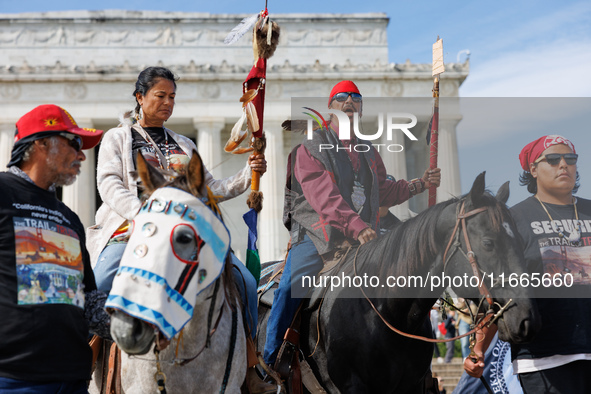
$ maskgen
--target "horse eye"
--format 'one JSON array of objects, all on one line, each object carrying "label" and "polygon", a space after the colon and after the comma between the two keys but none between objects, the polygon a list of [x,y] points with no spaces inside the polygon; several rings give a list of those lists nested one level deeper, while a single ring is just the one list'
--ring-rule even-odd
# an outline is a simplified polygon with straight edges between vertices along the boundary
[{"label": "horse eye", "polygon": [[488,239],[484,239],[483,241],[482,239],[482,244],[485,250],[490,251],[492,251],[494,248],[494,243],[492,240]]},{"label": "horse eye", "polygon": [[193,241],[193,237],[192,233],[185,232],[181,232],[175,236],[175,241],[181,244],[188,244],[192,242]]}]

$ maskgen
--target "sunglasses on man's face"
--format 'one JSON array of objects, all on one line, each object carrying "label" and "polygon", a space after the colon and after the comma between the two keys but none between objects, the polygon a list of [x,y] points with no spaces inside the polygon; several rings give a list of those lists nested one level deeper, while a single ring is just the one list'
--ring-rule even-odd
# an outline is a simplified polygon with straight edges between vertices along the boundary
[{"label": "sunglasses on man's face", "polygon": [[559,164],[563,157],[567,165],[573,165],[577,163],[578,158],[578,154],[570,153],[563,154],[555,153],[551,153],[540,157],[534,163],[538,163],[542,161],[546,161],[549,164],[553,166]]},{"label": "sunglasses on man's face", "polygon": [[358,93],[350,92],[341,92],[333,96],[333,100],[335,100],[338,102],[345,102],[348,98],[350,95],[354,103],[355,102],[358,103],[362,101],[362,95]]},{"label": "sunglasses on man's face", "polygon": [[78,152],[80,152],[83,146],[83,142],[80,136],[75,135],[70,133],[59,133],[58,135],[67,139],[68,140],[68,144]]}]

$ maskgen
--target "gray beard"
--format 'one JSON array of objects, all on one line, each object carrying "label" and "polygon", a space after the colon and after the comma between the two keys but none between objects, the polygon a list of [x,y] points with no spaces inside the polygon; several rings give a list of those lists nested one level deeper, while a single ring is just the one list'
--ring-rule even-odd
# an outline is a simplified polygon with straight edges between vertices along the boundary
[{"label": "gray beard", "polygon": [[77,175],[73,175],[59,174],[56,178],[56,179],[54,183],[56,187],[64,186],[68,186],[73,184],[76,181]]},{"label": "gray beard", "polygon": [[[53,184],[57,187],[66,186],[72,185],[76,180],[77,176],[79,175],[80,171],[75,175],[60,173],[57,168],[55,161],[59,154],[58,149],[55,142],[51,140],[51,144],[47,161],[48,170],[56,174],[53,180]],[[71,167],[72,166],[81,164],[81,162],[76,160],[71,163]]]}]

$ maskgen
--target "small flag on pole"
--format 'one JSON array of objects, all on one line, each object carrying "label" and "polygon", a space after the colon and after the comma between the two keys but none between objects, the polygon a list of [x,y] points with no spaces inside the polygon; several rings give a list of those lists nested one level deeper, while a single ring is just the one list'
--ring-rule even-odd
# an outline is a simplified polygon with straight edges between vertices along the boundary
[{"label": "small flag on pole", "polygon": [[256,280],[258,285],[260,278],[261,267],[260,263],[260,259],[257,247],[258,231],[257,232],[258,214],[255,209],[250,209],[247,213],[242,216],[248,228],[248,239],[246,255],[246,266]]}]

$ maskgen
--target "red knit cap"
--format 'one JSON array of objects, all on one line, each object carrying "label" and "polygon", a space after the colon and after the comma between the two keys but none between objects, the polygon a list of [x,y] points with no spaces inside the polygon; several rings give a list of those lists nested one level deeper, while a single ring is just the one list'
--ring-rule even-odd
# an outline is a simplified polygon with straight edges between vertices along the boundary
[{"label": "red knit cap", "polygon": [[576,153],[574,145],[569,140],[562,136],[558,135],[548,135],[531,142],[524,147],[519,155],[520,164],[525,171],[530,172],[530,164],[534,163],[541,155],[545,150],[554,145],[561,144],[567,145],[575,153]]},{"label": "red knit cap", "polygon": [[360,92],[356,85],[351,81],[347,80],[339,82],[335,85],[331,91],[328,102],[328,106],[331,103],[333,98],[336,94],[344,92],[351,93],[356,93],[360,94]]}]

